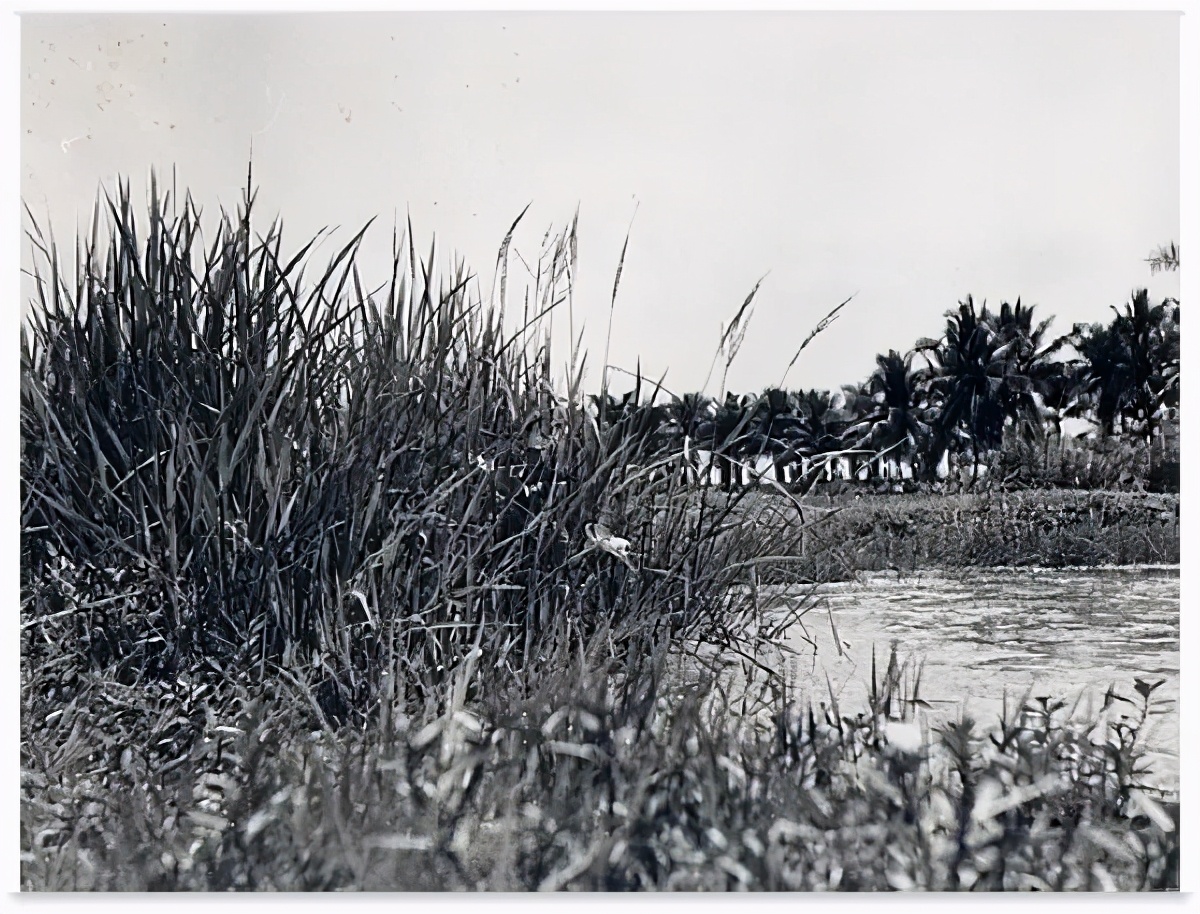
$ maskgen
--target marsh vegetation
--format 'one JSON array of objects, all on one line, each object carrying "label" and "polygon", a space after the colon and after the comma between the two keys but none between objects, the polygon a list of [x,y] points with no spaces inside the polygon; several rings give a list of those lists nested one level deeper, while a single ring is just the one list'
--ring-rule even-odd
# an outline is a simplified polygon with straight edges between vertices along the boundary
[{"label": "marsh vegetation", "polygon": [[[550,316],[571,309],[576,227],[548,235],[527,297],[510,301],[507,262],[512,232],[502,242],[494,296],[484,301],[463,265],[445,274],[417,253],[411,227],[394,236],[392,275],[377,289],[358,273],[358,234],[312,276],[312,245],[285,251],[279,224],[254,232],[252,194],[205,235],[197,205],[151,190],[148,222],[138,223],[127,185],[102,206],[70,265],[34,225],[30,235],[38,295],[21,336],[22,868],[24,889],[1162,889],[1178,885],[1177,808],[1143,788],[1143,727],[1155,689],[1142,681],[1111,693],[1127,717],[1080,723],[1053,699],[1015,698],[996,721],[955,720],[933,731],[913,731],[921,673],[905,656],[880,657],[865,707],[840,708],[832,695],[800,694],[775,658],[805,600],[763,622],[762,581],[804,561],[813,580],[842,573],[822,531],[863,522],[866,538],[898,522],[888,506],[865,519],[803,511],[815,480],[698,490],[687,457],[700,439],[729,467],[777,446],[796,455],[804,422],[777,393],[715,409],[698,395],[672,396],[642,377],[619,399],[606,366],[594,398],[584,389],[586,354],[574,346],[559,377],[547,330]],[[969,453],[975,464],[1017,439],[1004,431],[1042,402],[1002,370],[995,411],[980,404],[1007,352],[1027,352],[1018,338],[993,345],[972,305],[940,352],[988,350],[981,380],[964,367],[931,377],[926,407],[890,400],[896,360],[883,360],[869,430],[873,445]],[[1151,446],[1178,372],[1139,380],[1161,404],[1116,393],[1114,412]],[[830,401],[812,454],[846,448],[854,421]],[[1115,560],[1102,541],[1071,525],[1090,497],[1058,499],[1083,559]],[[996,556],[959,538],[958,562],[993,562]],[[1018,526],[1040,557],[1062,547]],[[1136,556],[1171,561],[1168,535]],[[727,358],[753,295],[720,341]]]}]

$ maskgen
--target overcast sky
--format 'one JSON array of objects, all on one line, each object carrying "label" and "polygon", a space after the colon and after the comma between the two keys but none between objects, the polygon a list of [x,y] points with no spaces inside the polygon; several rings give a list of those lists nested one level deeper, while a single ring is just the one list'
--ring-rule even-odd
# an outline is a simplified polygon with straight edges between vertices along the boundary
[{"label": "overcast sky", "polygon": [[591,365],[600,361],[613,277],[630,219],[632,232],[615,313],[611,362],[667,376],[667,387],[682,392],[703,383],[721,328],[758,279],[768,273],[729,386],[740,391],[776,383],[800,341],[827,310],[855,293],[842,318],[803,353],[787,384],[832,387],[868,376],[876,354],[942,333],[944,312],[969,293],[994,305],[1021,297],[1063,333],[1076,321],[1103,320],[1140,285],[1159,297],[1178,294],[1178,275],[1152,277],[1144,260],[1156,245],[1179,239],[1179,19],[1176,13],[447,14],[210,16],[27,16],[22,18],[22,194],[37,216],[49,215],[60,239],[70,237],[100,185],[126,174],[140,195],[152,166],[178,177],[204,205],[237,204],[252,141],[261,216],[283,215],[286,245],[296,250],[322,225],[342,225],[344,237],[378,214],[366,251],[366,271],[384,282],[393,211],[410,212],[421,248],[433,237],[464,255],[489,291],[498,247],[512,219],[533,201],[514,246],[530,259],[546,231],[580,212],[577,320],[587,320]]}]

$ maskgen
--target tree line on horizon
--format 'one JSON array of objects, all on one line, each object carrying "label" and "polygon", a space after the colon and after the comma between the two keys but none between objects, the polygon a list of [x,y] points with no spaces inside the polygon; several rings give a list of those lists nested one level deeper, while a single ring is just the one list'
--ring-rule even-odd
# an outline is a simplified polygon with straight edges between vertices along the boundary
[{"label": "tree line on horizon", "polygon": [[[1100,436],[1149,441],[1161,433],[1163,422],[1178,418],[1180,358],[1179,301],[1170,297],[1152,305],[1148,290],[1140,288],[1109,322],[1081,323],[1057,338],[1047,334],[1054,317],[1036,321],[1034,306],[1003,302],[996,311],[968,296],[945,315],[945,329],[940,339],[920,338],[908,351],[876,355],[876,369],[867,379],[832,390],[770,387],[756,393],[726,392],[723,399],[692,392],[657,401],[661,388],[638,375],[633,389],[618,397],[606,391],[591,398],[601,423],[625,426],[629,434],[642,437],[650,454],[664,455],[692,448],[711,451],[724,485],[730,485],[734,466],[770,456],[778,481],[784,481],[783,467],[807,458],[852,450],[886,453],[910,462],[927,479],[946,455],[977,462],[1011,439],[1032,443],[1063,436],[1062,423],[1069,419],[1088,419]],[[1173,244],[1150,258],[1151,269],[1178,269],[1178,248]]]}]

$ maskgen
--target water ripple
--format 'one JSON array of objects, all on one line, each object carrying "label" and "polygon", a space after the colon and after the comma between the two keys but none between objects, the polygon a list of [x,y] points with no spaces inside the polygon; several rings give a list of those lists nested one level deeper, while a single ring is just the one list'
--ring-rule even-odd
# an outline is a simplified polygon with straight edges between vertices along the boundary
[{"label": "water ripple", "polygon": [[[897,578],[895,573],[872,575],[855,584],[824,588],[818,615],[832,614],[841,638],[853,645],[841,656],[833,648],[827,626],[808,626],[819,644],[809,686],[822,693],[827,689],[826,673],[836,689],[865,696],[873,646],[884,663],[889,646],[895,640],[901,656],[925,660],[921,696],[953,709],[967,705],[976,713],[998,713],[1004,689],[1013,695],[1035,685],[1040,694],[1057,694],[1070,702],[1077,697],[1097,700],[1112,682],[1122,693],[1133,696],[1133,677],[1167,679],[1155,695],[1156,728],[1149,736],[1161,776],[1168,782],[1178,779],[1179,623],[1179,567],[1148,566],[1134,568],[961,570]],[[810,655],[813,648],[797,639],[792,646]]]}]

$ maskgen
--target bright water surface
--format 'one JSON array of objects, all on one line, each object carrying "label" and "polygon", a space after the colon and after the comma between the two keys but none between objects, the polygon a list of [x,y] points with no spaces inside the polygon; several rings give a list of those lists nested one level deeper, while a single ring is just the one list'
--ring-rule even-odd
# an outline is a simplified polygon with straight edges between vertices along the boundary
[{"label": "bright water surface", "polygon": [[[881,679],[885,671],[891,642],[896,641],[900,658],[924,659],[919,697],[932,702],[934,710],[925,712],[934,722],[965,711],[989,730],[997,723],[1006,689],[1011,703],[1032,686],[1032,696],[1051,695],[1072,702],[1081,696],[1080,713],[1091,703],[1099,711],[1106,688],[1115,683],[1118,694],[1137,700],[1133,679],[1167,680],[1154,694],[1145,737],[1151,753],[1152,782],[1177,791],[1179,766],[1179,643],[1180,579],[1177,565],[1072,570],[1028,569],[976,569],[897,576],[895,572],[867,575],[855,583],[822,586],[816,593],[816,603],[787,642],[802,654],[795,671],[815,702],[828,696],[830,683],[844,715],[866,709],[874,645]],[[834,646],[833,626],[843,644],[841,657]],[[818,646],[816,651],[802,639],[806,633]],[[1122,713],[1132,713],[1131,705],[1116,704]]]}]

